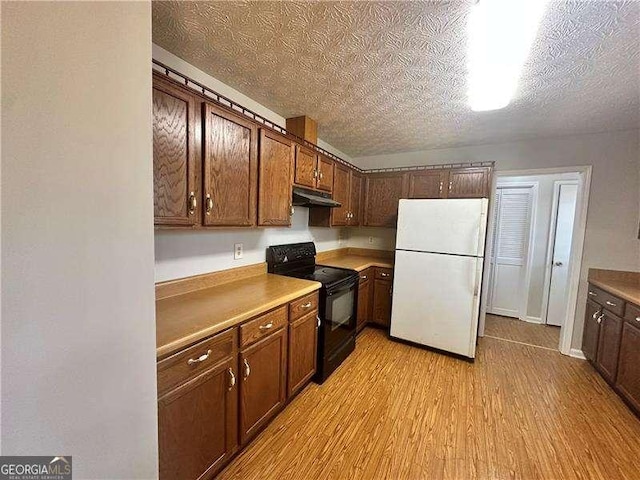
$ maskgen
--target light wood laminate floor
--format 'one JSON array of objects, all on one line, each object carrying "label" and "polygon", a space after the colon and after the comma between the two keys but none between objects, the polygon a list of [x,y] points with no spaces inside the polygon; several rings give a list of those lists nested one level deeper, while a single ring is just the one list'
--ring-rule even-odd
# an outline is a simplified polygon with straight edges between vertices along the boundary
[{"label": "light wood laminate floor", "polygon": [[486,318],[484,335],[491,337],[514,341],[536,346],[558,350],[559,348],[560,327],[525,322],[518,319],[487,314]]},{"label": "light wood laminate floor", "polygon": [[640,422],[585,361],[562,356],[557,352],[489,338],[480,339],[476,363],[471,363],[391,341],[382,331],[368,328],[358,337],[356,350],[322,386],[311,384],[220,474],[220,479],[426,479],[601,479],[640,479]]}]

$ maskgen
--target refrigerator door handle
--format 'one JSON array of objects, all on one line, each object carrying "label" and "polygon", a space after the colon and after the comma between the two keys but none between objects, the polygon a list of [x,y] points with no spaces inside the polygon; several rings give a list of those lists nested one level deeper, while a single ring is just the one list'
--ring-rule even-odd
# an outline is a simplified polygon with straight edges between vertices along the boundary
[{"label": "refrigerator door handle", "polygon": [[482,280],[482,267],[483,263],[481,259],[477,259],[476,262],[476,272],[474,284],[474,294],[473,292],[474,297],[478,297],[480,293],[480,287]]}]

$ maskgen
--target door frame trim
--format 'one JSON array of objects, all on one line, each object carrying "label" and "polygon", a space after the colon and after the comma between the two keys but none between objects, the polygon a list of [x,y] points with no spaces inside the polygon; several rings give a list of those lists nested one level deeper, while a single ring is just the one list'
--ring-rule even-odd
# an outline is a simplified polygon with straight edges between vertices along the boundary
[{"label": "door frame trim", "polygon": [[[578,291],[581,278],[582,262],[586,229],[587,215],[593,167],[591,165],[583,166],[555,167],[548,168],[496,171],[493,180],[490,194],[492,198],[496,188],[498,176],[518,176],[567,173],[577,173],[579,177],[577,202],[576,219],[574,226],[574,236],[572,240],[572,252],[569,264],[569,272],[568,307],[564,323],[561,328],[560,343],[560,354],[571,355],[571,342],[574,331],[578,297]],[[486,311],[486,287],[483,291],[478,335],[484,337],[484,331]],[[484,273],[483,283],[487,280],[488,272]],[[489,215],[490,223],[493,215]]]},{"label": "door frame trim", "polygon": [[[579,180],[555,180],[553,187],[552,209],[550,221],[550,226],[547,238],[547,245],[545,270],[545,274],[543,284],[543,298],[541,314],[541,323],[547,325],[549,298],[550,293],[553,256],[555,245],[555,239],[557,231],[557,225],[558,205],[560,198],[561,185],[575,185],[579,187]],[[575,214],[578,208],[578,191],[576,194]],[[572,235],[575,233],[576,221],[574,217],[574,222]]]}]

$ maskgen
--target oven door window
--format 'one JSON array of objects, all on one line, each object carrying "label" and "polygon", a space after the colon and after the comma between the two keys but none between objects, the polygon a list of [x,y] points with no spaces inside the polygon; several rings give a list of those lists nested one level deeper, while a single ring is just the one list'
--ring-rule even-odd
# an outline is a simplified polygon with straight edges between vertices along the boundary
[{"label": "oven door window", "polygon": [[354,318],[355,286],[351,288],[339,291],[333,294],[328,297],[328,302],[326,313],[326,319],[332,331],[339,329],[351,329],[351,325]]}]

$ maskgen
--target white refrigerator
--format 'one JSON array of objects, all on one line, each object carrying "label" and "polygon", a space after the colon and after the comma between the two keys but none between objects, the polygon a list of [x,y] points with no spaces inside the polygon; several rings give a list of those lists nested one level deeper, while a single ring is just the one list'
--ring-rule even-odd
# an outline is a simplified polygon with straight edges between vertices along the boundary
[{"label": "white refrigerator", "polygon": [[482,282],[488,203],[488,199],[427,199],[423,200],[400,200],[399,206],[390,333],[392,337],[474,359],[475,355]]}]

